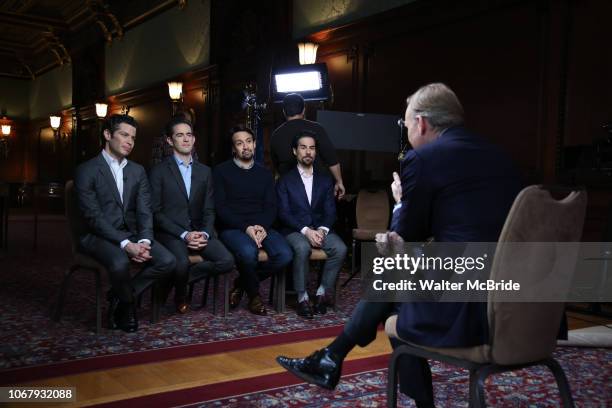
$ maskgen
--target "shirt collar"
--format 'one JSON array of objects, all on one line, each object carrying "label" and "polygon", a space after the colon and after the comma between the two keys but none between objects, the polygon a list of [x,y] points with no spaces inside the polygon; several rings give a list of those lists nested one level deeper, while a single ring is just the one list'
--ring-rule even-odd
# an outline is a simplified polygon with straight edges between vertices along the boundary
[{"label": "shirt collar", "polygon": [[177,155],[173,153],[173,156],[175,160],[179,166],[184,165],[182,166],[188,167],[193,164],[193,159],[191,155],[189,161],[189,162],[190,163],[186,164],[182,161],[180,159]]},{"label": "shirt collar", "polygon": [[242,162],[235,158],[233,158],[233,160],[236,166],[240,167],[239,168],[247,170],[252,168],[254,165],[255,161],[253,159],[249,166],[245,166]]},{"label": "shirt collar", "polygon": [[314,172],[314,168],[311,167],[310,171],[307,171],[302,165],[298,163],[297,166],[298,171],[301,176],[304,177],[308,177],[306,178],[312,177]]},{"label": "shirt collar", "polygon": [[109,166],[117,165],[121,168],[123,169],[127,164],[127,159],[124,157],[121,162],[120,162],[109,154],[110,153],[107,153],[105,149],[102,149],[102,154],[105,160]]}]

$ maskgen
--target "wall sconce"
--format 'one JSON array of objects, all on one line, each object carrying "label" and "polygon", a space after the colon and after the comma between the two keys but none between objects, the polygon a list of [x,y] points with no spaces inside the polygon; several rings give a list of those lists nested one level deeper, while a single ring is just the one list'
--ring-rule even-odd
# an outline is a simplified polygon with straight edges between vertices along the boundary
[{"label": "wall sconce", "polygon": [[168,89],[170,98],[172,102],[172,114],[173,116],[177,113],[179,105],[183,104],[182,103],[183,96],[182,92],[183,84],[182,82],[173,81],[168,83]]},{"label": "wall sconce", "polygon": [[96,103],[95,106],[96,110],[96,114],[98,118],[102,119],[106,117],[108,109],[108,104],[104,103]]},{"label": "wall sconce", "polygon": [[299,43],[298,42],[299,58],[300,65],[314,64],[316,62],[316,58],[317,54],[318,44],[313,43],[309,42],[303,42]]},{"label": "wall sconce", "polygon": [[182,91],[183,83],[174,81],[172,82],[168,82],[169,94],[170,97],[172,101],[178,101],[182,99]]},{"label": "wall sconce", "polygon": [[[4,124],[1,126],[2,136],[0,139],[0,155],[3,159],[7,159],[8,158],[9,148],[9,137],[11,130],[11,125],[9,124]],[[3,120],[7,120],[6,116],[5,118],[4,116]]]},{"label": "wall sconce", "polygon": [[61,117],[52,115],[49,117],[50,121],[50,127],[55,131],[57,131],[59,129],[61,121]]},{"label": "wall sconce", "polygon": [[53,152],[55,153],[57,150],[56,146],[58,146],[62,141],[66,146],[68,143],[68,136],[66,132],[60,132],[59,130],[61,123],[61,117],[59,116],[51,115],[49,119],[50,119],[50,125],[53,130],[54,138],[55,142],[53,146]]}]

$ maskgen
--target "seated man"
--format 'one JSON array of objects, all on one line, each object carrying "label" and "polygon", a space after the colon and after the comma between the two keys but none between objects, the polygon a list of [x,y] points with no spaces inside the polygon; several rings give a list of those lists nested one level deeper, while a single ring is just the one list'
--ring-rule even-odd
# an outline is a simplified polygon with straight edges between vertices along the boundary
[{"label": "seated man", "polygon": [[316,155],[316,141],[314,136],[308,133],[294,136],[293,151],[298,165],[284,175],[277,184],[278,217],[282,225],[282,231],[294,252],[293,265],[293,285],[298,294],[297,315],[310,319],[314,317],[306,287],[306,279],[309,268],[309,259],[312,247],[322,249],[327,255],[320,285],[316,292],[315,313],[326,314],[327,306],[331,305],[332,294],[335,289],[336,276],[341,268],[346,255],[347,249],[341,238],[330,230],[336,219],[336,210],[334,194],[334,183],[331,177],[315,169],[313,165]]},{"label": "seated man", "polygon": [[[253,132],[245,126],[236,126],[230,131],[234,158],[218,165],[214,171],[214,182],[215,202],[221,239],[230,251],[234,254],[240,275],[230,293],[230,307],[235,308],[239,303],[245,290],[249,299],[248,309],[256,315],[266,315],[266,309],[259,294],[259,279],[256,270],[261,269],[264,273],[273,274],[282,270],[291,261],[292,252],[282,235],[271,228],[276,216],[276,198],[272,173],[267,169],[254,162],[255,141]],[[258,248],[262,248],[268,253],[269,261],[258,265]]]},{"label": "seated man", "polygon": [[270,153],[275,172],[281,176],[292,170],[296,163],[292,151],[293,138],[305,130],[312,133],[317,139],[319,156],[313,165],[319,170],[328,171],[333,175],[335,181],[334,192],[338,199],[342,199],[345,193],[340,164],[337,158],[336,150],[330,140],[325,128],[318,123],[305,119],[305,102],[302,96],[296,93],[290,93],[283,98],[283,113],[287,121],[274,130],[270,140]]},{"label": "seated man", "polygon": [[[520,176],[508,157],[499,150],[463,127],[464,115],[462,106],[453,91],[444,84],[434,83],[425,86],[409,97],[405,117],[409,140],[414,149],[408,152],[401,166],[401,177],[395,172],[392,187],[395,203],[389,241],[422,242],[433,236],[436,242],[493,242],[497,241],[509,210],[521,187]],[[434,347],[471,347],[488,343],[488,329],[486,303],[449,303],[417,302],[398,304],[379,302],[367,302],[362,300],[357,305],[343,331],[331,344],[307,357],[299,359],[279,356],[277,360],[282,366],[304,380],[329,389],[334,389],[340,379],[342,362],[356,344],[364,347],[375,339],[378,327],[392,314],[399,312],[397,327],[400,337],[418,345]],[[399,366],[400,390],[415,400],[417,407],[434,407],[434,400],[430,369],[426,359],[404,355]]]},{"label": "seated man", "polygon": [[[173,154],[157,165],[151,171],[150,178],[155,226],[155,237],[176,257],[176,267],[174,276],[175,298],[176,310],[180,313],[185,313],[190,309],[186,300],[186,292],[189,276],[203,276],[211,274],[223,274],[231,271],[234,266],[233,256],[217,238],[214,229],[215,212],[214,207],[212,174],[209,167],[193,159],[192,152],[195,141],[191,123],[181,117],[175,117],[165,126],[166,141],[172,148]],[[190,251],[199,253],[205,260],[190,267],[189,258]]]},{"label": "seated man", "polygon": [[[110,292],[109,325],[111,329],[119,328],[127,332],[133,332],[139,329],[134,304],[134,292],[138,293],[153,280],[167,280],[175,266],[174,256],[160,244],[153,241],[153,219],[148,181],[143,167],[126,159],[134,147],[138,125],[134,119],[127,115],[111,115],[105,123],[103,130],[105,146],[99,155],[80,165],[76,171],[74,184],[80,210],[86,222],[87,229],[80,237],[79,244],[84,253],[91,255],[107,269],[112,287]],[[143,264],[144,269],[132,279],[130,273],[130,261]]]}]

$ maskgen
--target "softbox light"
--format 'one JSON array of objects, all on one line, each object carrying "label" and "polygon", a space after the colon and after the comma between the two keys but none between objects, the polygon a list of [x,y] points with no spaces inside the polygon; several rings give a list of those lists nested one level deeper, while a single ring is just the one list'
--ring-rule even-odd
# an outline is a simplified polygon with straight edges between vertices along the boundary
[{"label": "softbox light", "polygon": [[298,93],[307,101],[328,100],[330,94],[327,68],[325,63],[324,63],[297,66],[278,70],[273,73],[273,93],[272,98],[275,103],[280,103],[287,94],[292,93]]}]

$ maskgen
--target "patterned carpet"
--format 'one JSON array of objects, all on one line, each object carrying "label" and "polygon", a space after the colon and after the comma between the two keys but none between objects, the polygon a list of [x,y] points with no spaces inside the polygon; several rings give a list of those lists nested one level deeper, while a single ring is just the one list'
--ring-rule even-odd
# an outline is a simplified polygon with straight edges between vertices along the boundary
[{"label": "patterned carpet", "polygon": [[[302,384],[269,391],[227,398],[201,404],[189,405],[195,407],[278,407],[282,406],[299,407],[372,407],[385,406],[386,400],[387,369],[380,369],[344,377],[335,392],[325,392],[315,386]],[[603,349],[595,350],[587,349],[561,348],[554,354],[562,364],[570,382],[575,402],[577,407],[607,407],[612,405],[612,351]],[[557,407],[560,403],[558,391],[552,374],[542,367],[492,376],[486,384],[487,406],[498,407]],[[467,407],[468,376],[466,371],[436,362],[432,364],[436,405],[440,407]],[[415,406],[409,398],[403,397],[399,402],[400,406]]]},{"label": "patterned carpet", "polygon": [[[121,401],[102,406],[127,407],[139,406],[156,407],[178,406],[194,408],[241,407],[293,407],[298,408],[331,407],[336,408],[381,407],[386,405],[387,356],[383,356],[350,361],[345,364],[343,377],[335,391],[326,391],[315,386],[303,383],[288,373],[274,374],[230,383],[224,383]],[[612,349],[584,349],[561,347],[555,353],[555,357],[561,363],[569,380],[576,407],[612,407]],[[528,369],[490,376],[486,384],[487,407],[560,407],[559,393],[553,376],[545,367],[535,367]],[[434,384],[436,407],[467,407],[468,371],[432,361],[432,372]],[[399,407],[414,407],[412,400],[400,394]]]},{"label": "patterned carpet", "polygon": [[[139,312],[140,330],[130,334],[119,331],[105,331],[97,337],[93,331],[95,324],[94,284],[92,274],[85,272],[74,276],[64,309],[64,315],[60,323],[51,322],[50,313],[55,303],[61,277],[68,263],[65,257],[47,258],[18,256],[5,259],[0,277],[3,283],[0,289],[0,342],[3,346],[0,356],[0,369],[6,369],[103,356],[189,345],[223,341],[342,325],[360,296],[358,281],[353,281],[338,294],[338,310],[309,321],[299,318],[291,308],[280,315],[271,308],[268,316],[254,316],[245,309],[246,301],[224,319],[218,306],[216,315],[212,315],[212,294],[209,294],[209,304],[206,309],[195,310],[185,315],[178,315],[172,312],[170,299],[159,323],[151,324],[148,320],[150,313],[148,303],[143,304]],[[194,295],[194,305],[199,303],[204,284],[199,284]],[[267,280],[261,285],[266,296],[269,286]]]}]

